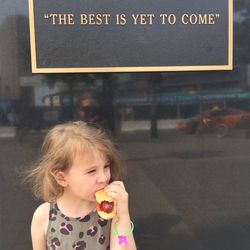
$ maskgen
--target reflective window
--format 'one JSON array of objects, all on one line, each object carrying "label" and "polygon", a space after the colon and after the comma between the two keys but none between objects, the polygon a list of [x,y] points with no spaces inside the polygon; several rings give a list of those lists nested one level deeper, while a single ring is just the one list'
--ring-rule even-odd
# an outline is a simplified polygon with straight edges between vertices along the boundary
[{"label": "reflective window", "polygon": [[250,248],[249,226],[250,208],[249,192],[250,188],[250,63],[249,37],[250,31],[250,4],[248,0],[234,0],[234,67],[232,71],[202,71],[180,72],[76,74],[31,74],[31,66],[27,1],[1,1],[0,18],[0,197],[0,249],[15,249],[24,250],[31,249],[30,224],[34,210],[42,201],[35,200],[28,186],[24,184],[22,175],[38,158],[40,145],[48,129],[57,124],[74,120],[83,120],[100,124],[109,130],[118,144],[127,166],[124,181],[129,192],[131,217],[135,223],[135,237],[139,249],[148,250],[156,249],[187,250],[245,250]]}]

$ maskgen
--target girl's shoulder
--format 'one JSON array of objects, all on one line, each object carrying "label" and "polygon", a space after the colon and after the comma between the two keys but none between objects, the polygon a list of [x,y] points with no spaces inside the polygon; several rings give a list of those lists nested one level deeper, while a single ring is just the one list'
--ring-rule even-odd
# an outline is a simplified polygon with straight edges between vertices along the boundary
[{"label": "girl's shoulder", "polygon": [[48,219],[49,212],[50,208],[50,203],[46,202],[44,203],[37,207],[37,208],[34,213],[34,217],[35,216],[41,219],[43,218],[47,218]]},{"label": "girl's shoulder", "polygon": [[43,226],[44,230],[46,230],[48,224],[49,218],[50,203],[46,202],[38,206],[33,215],[33,219],[32,220],[34,224],[41,225]]}]

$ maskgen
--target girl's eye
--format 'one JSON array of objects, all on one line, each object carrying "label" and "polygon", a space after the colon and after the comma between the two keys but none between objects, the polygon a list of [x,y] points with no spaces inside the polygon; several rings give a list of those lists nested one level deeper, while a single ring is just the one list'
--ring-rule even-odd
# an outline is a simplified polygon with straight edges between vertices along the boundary
[{"label": "girl's eye", "polygon": [[95,170],[91,170],[86,173],[88,174],[93,174],[97,171]]},{"label": "girl's eye", "polygon": [[110,168],[110,165],[105,165],[104,168]]}]

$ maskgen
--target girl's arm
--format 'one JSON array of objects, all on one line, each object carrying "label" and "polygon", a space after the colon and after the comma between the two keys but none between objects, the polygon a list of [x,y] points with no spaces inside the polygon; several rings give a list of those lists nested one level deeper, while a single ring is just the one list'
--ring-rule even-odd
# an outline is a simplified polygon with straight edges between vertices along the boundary
[{"label": "girl's arm", "polygon": [[[128,194],[125,189],[123,182],[118,181],[114,181],[116,182],[113,182],[105,188],[105,192],[106,192],[111,196],[115,198],[117,203],[116,206],[117,212],[117,216],[112,221],[110,236],[110,250],[136,250],[136,246],[132,230],[132,226],[129,213],[128,204]],[[126,237],[120,237],[120,245],[119,243],[118,236],[122,235]],[[129,241],[126,243],[127,239]]]},{"label": "girl's arm", "polygon": [[38,207],[34,213],[31,225],[31,234],[33,250],[46,250],[46,242],[45,235],[48,222],[49,208],[49,204],[47,203],[45,203]]}]

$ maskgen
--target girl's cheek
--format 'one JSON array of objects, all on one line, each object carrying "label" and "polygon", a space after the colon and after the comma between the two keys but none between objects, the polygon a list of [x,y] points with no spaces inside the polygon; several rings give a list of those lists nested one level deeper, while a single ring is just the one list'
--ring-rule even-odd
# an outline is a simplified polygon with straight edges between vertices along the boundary
[{"label": "girl's cheek", "polygon": [[108,181],[109,183],[111,180],[111,174],[109,170]]}]

